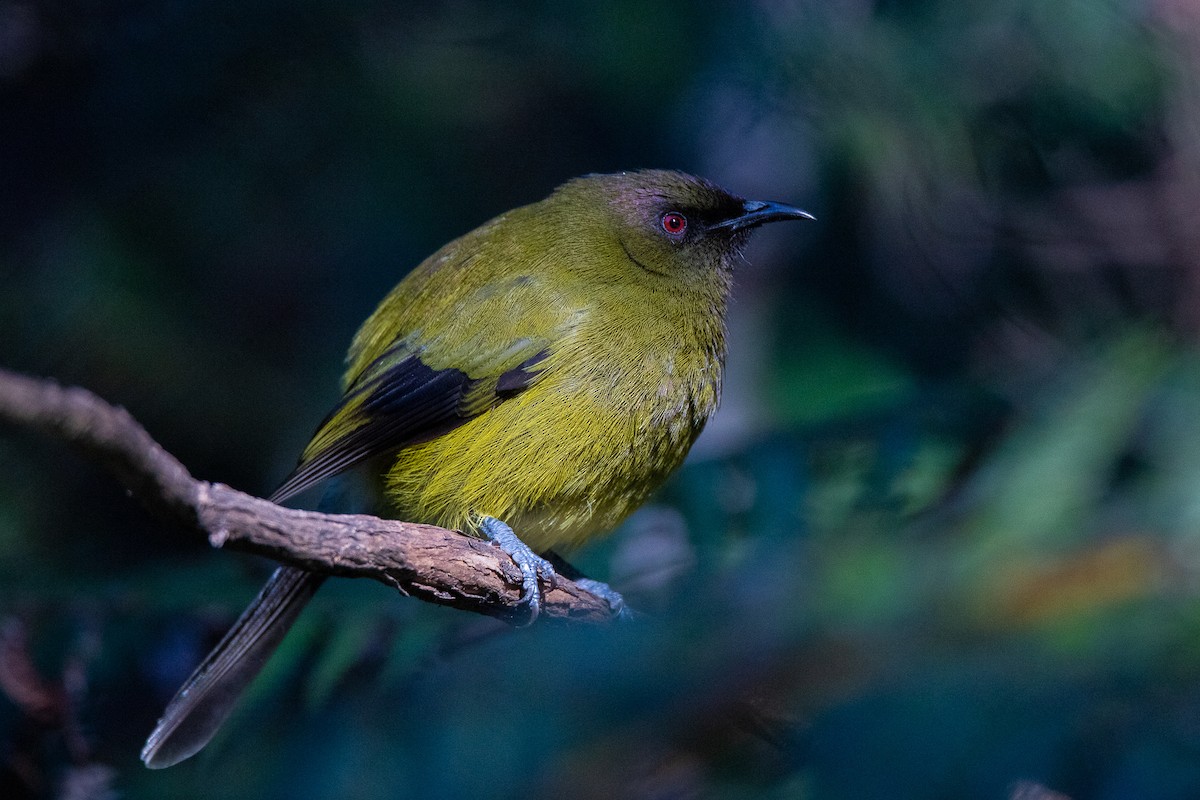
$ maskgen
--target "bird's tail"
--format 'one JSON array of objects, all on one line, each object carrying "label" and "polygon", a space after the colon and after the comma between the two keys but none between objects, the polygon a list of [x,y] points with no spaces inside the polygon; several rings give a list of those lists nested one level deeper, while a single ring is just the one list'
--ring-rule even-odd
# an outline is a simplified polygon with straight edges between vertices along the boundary
[{"label": "bird's tail", "polygon": [[284,565],[276,570],[259,594],[171,700],[141,753],[142,760],[151,769],[171,766],[193,755],[205,746],[231,712],[239,697],[265,664],[304,607],[324,580],[325,576]]}]

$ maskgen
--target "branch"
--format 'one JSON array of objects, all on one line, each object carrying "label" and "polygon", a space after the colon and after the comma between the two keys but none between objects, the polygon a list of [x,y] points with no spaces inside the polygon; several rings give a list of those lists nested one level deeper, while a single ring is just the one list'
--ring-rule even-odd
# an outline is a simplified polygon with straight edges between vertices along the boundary
[{"label": "branch", "polygon": [[[73,445],[107,468],[146,508],[204,534],[212,545],[260,554],[288,564],[331,575],[372,578],[420,599],[518,623],[527,616],[520,604],[521,573],[511,558],[489,543],[444,528],[361,515],[338,515],[288,509],[220,484],[195,480],[180,462],[164,450],[126,410],[108,404],[89,391],[0,369],[0,419],[38,429]],[[607,602],[560,575],[554,587],[544,587],[542,615],[594,623],[612,619]]]}]

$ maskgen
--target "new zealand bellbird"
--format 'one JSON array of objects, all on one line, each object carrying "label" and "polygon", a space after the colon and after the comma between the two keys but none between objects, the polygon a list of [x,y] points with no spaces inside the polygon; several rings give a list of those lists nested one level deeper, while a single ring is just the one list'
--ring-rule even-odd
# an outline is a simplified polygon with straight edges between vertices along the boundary
[{"label": "new zealand bellbird", "polygon": [[[735,260],[751,229],[766,222],[812,217],[794,206],[741,199],[704,180],[676,172],[657,170],[588,176],[569,181],[539,202],[507,212],[439,249],[399,283],[361,327],[350,346],[344,395],[317,430],[294,471],[269,498],[278,503],[356,465],[382,465],[381,488],[388,515],[486,535],[513,556],[524,573],[524,600],[535,617],[540,600],[539,581],[553,575],[549,564],[533,553],[576,546],[617,525],[677,467],[718,405],[725,349],[725,314]],[[283,566],[174,697],[141,754],[148,767],[170,767],[206,745],[322,581],[321,575]]]}]

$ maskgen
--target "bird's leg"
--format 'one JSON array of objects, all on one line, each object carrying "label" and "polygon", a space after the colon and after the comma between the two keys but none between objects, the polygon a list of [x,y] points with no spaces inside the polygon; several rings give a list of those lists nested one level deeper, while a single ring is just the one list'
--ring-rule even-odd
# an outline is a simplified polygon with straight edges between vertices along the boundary
[{"label": "bird's leg", "polygon": [[582,588],[606,601],[615,617],[620,620],[629,620],[634,618],[634,612],[625,602],[623,596],[604,582],[589,578],[554,551],[547,551],[545,556],[558,572],[574,582]]},{"label": "bird's leg", "polygon": [[511,557],[521,570],[523,591],[520,603],[529,607],[529,617],[525,624],[531,624],[539,615],[542,595],[538,578],[553,585],[556,575],[554,567],[551,562],[534,553],[514,532],[510,526],[498,519],[485,515],[480,521],[479,528],[486,538]]}]

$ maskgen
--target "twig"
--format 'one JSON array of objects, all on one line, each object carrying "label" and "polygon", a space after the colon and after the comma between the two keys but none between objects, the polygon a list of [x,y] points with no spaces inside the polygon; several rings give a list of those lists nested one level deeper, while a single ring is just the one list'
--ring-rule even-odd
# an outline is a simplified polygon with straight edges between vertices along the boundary
[{"label": "twig", "polygon": [[[521,591],[521,572],[508,556],[490,544],[448,529],[363,515],[338,515],[288,509],[225,486],[194,479],[181,463],[157,444],[126,410],[108,404],[89,391],[0,369],[0,419],[41,430],[69,443],[106,467],[145,507],[203,533],[214,547],[242,550],[315,571],[339,576],[372,578],[420,599],[517,623],[526,615],[518,603]],[[561,576],[554,587],[545,587],[542,616],[601,623],[613,618],[606,602]]]}]

